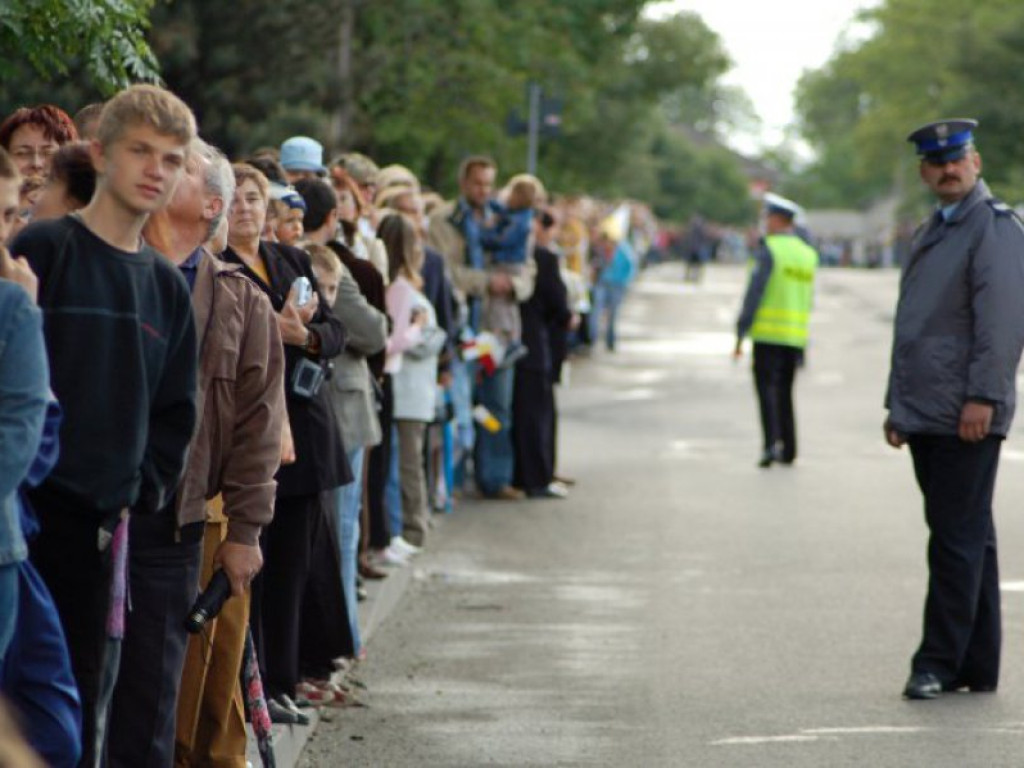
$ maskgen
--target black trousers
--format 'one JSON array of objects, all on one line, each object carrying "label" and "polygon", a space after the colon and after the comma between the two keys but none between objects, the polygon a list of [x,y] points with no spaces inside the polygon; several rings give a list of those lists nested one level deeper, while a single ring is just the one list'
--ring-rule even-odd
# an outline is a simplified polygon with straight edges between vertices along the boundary
[{"label": "black trousers", "polygon": [[373,549],[381,549],[388,546],[392,533],[389,529],[384,500],[384,493],[390,460],[391,450],[396,449],[391,443],[391,428],[393,421],[393,399],[392,380],[390,375],[384,375],[383,400],[379,415],[382,432],[382,439],[380,443],[369,450],[367,457],[368,468],[367,473],[367,490],[369,525],[368,546]]},{"label": "black trousers", "polygon": [[797,447],[792,390],[796,369],[802,358],[803,353],[801,349],[789,346],[755,342],[753,346],[753,368],[759,403],[764,443],[763,447],[766,451],[781,448],[781,459],[788,462],[796,459]]},{"label": "black trousers", "polygon": [[336,489],[321,494],[324,513],[313,537],[311,553],[311,566],[304,594],[300,619],[299,668],[301,676],[319,679],[329,678],[334,669],[332,661],[339,657],[350,657],[355,654],[354,643],[349,623],[349,610],[358,610],[357,606],[347,606],[342,588],[340,556],[334,511],[340,491]]},{"label": "black trousers", "polygon": [[549,373],[516,368],[513,401],[512,440],[515,453],[514,485],[530,493],[542,492],[552,481],[554,474],[554,431],[555,409],[553,385]]},{"label": "black trousers", "polygon": [[112,768],[168,768],[174,764],[176,712],[188,638],[183,623],[198,593],[204,523],[200,522],[185,526],[178,535],[174,514],[173,510],[150,516],[133,516],[129,523],[129,590],[131,606],[121,647],[120,668],[111,704],[108,731],[108,765]]},{"label": "black trousers", "polygon": [[53,597],[67,642],[73,672],[82,704],[82,756],[79,766],[93,768],[96,760],[97,708],[106,651],[106,626],[110,603],[112,564],[109,545],[102,550],[97,546],[101,518],[94,510],[67,508],[51,500],[44,489],[37,489],[29,496],[41,525],[41,532],[31,545],[30,557]]},{"label": "black trousers", "polygon": [[917,480],[924,496],[925,516],[930,532],[928,547],[929,580],[924,612],[922,641],[911,663],[914,672],[932,672],[944,682],[958,681],[976,685],[996,685],[998,681],[1001,643],[1001,614],[995,526],[992,517],[992,499],[1002,438],[993,435],[978,443],[967,443],[956,437],[916,435],[909,440]]},{"label": "black trousers", "polygon": [[265,692],[269,698],[284,694],[294,697],[299,675],[300,635],[303,600],[313,560],[314,536],[328,536],[324,528],[324,515],[319,492],[310,495],[275,499],[274,519],[261,533],[261,545],[264,558],[263,569],[253,582],[251,624]]}]

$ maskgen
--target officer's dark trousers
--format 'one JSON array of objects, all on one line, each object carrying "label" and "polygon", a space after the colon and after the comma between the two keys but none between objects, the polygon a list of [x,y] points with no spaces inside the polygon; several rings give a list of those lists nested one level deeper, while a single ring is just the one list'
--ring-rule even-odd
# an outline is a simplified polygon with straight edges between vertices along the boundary
[{"label": "officer's dark trousers", "polygon": [[992,502],[1001,438],[992,436],[978,443],[967,443],[956,437],[915,435],[909,441],[917,480],[924,496],[926,521],[930,530],[928,549],[929,582],[924,614],[922,642],[912,661],[913,672],[931,672],[944,682],[956,680],[966,684],[994,686],[998,681],[1001,639],[1000,600],[995,530],[992,517]]},{"label": "officer's dark trousers", "polygon": [[802,350],[795,347],[758,342],[753,344],[753,369],[759,402],[765,452],[781,446],[781,460],[789,462],[796,458],[797,448],[792,390],[796,369],[802,355]]},{"label": "officer's dark trousers", "polygon": [[131,607],[127,616],[117,681],[112,699],[108,730],[108,765],[112,768],[165,768],[173,765],[177,705],[188,639],[183,623],[198,593],[204,522],[187,525],[178,532],[173,508],[153,515],[132,515],[129,524],[129,560],[128,586]]}]

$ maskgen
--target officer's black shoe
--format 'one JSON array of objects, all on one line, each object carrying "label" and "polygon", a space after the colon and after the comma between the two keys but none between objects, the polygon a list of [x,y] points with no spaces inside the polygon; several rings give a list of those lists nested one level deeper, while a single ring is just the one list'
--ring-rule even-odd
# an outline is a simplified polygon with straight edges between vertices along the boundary
[{"label": "officer's black shoe", "polygon": [[757,465],[760,468],[769,468],[775,460],[775,452],[769,449],[764,451],[763,451]]},{"label": "officer's black shoe", "polygon": [[985,683],[973,682],[958,678],[946,683],[941,684],[943,692],[953,692],[965,689],[973,693],[994,693],[997,689],[997,684],[993,683]]},{"label": "officer's black shoe", "polygon": [[936,675],[929,672],[914,672],[910,676],[904,688],[903,695],[906,699],[917,700],[933,699],[940,696],[943,691],[943,685]]}]

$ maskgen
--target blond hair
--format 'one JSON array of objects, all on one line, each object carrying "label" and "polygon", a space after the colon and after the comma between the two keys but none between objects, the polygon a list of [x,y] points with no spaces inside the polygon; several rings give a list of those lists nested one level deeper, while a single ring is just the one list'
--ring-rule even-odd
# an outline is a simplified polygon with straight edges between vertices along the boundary
[{"label": "blond hair", "polygon": [[[529,203],[521,207],[530,207],[543,204],[547,198],[547,192],[542,182],[536,176],[526,173],[519,173],[510,178],[505,187],[510,199],[518,190],[520,195],[525,194],[530,196]],[[526,191],[525,185],[529,185],[533,188]]]},{"label": "blond hair", "polygon": [[337,254],[330,248],[321,244],[309,243],[304,246],[304,249],[310,257],[311,263],[313,268],[322,270],[333,275],[340,276],[342,269],[342,264]]},{"label": "blond hair", "polygon": [[253,166],[246,163],[233,163],[232,168],[234,173],[236,185],[236,191],[246,181],[252,180],[256,185],[265,204],[268,199],[270,191],[270,184],[267,178],[263,173]]},{"label": "blond hair", "polygon": [[128,126],[146,125],[163,135],[172,136],[180,141],[187,149],[197,134],[195,117],[190,109],[178,96],[163,88],[149,84],[135,84],[120,92],[109,100],[103,107],[95,133],[97,139],[102,146],[107,147],[119,139]]}]

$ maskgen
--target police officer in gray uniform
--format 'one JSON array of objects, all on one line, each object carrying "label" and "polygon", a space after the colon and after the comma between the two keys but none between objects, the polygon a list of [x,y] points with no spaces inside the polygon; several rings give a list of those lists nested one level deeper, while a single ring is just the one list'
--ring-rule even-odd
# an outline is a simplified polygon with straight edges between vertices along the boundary
[{"label": "police officer in gray uniform", "polygon": [[933,122],[909,134],[920,156],[920,178],[938,198],[938,210],[916,231],[901,280],[886,401],[885,440],[894,448],[909,444],[916,478],[924,497],[925,517],[930,533],[928,548],[929,579],[921,643],[912,660],[911,673],[903,693],[909,699],[932,699],[944,692],[966,689],[976,692],[994,692],[998,682],[1001,639],[1000,598],[992,498],[1001,443],[1010,428],[1015,406],[1015,374],[1024,344],[1024,228],[1013,211],[993,197],[980,176],[981,158],[973,144],[974,120],[962,119]]}]

